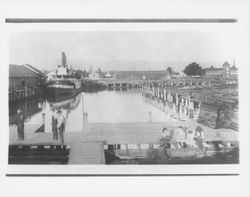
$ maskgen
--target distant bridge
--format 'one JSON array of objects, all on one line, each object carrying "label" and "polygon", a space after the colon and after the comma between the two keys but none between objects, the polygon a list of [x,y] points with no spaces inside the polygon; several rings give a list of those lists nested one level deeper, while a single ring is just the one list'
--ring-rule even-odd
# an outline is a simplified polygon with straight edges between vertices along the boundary
[{"label": "distant bridge", "polygon": [[146,86],[149,87],[155,87],[153,88],[160,87],[162,88],[167,87],[188,87],[193,86],[200,87],[205,86],[209,86],[214,82],[210,79],[200,78],[192,78],[188,77],[190,78],[175,78],[163,80],[126,80],[106,79],[101,79],[97,82],[102,83],[106,85],[109,91],[110,90],[128,89],[141,88],[142,88]]}]

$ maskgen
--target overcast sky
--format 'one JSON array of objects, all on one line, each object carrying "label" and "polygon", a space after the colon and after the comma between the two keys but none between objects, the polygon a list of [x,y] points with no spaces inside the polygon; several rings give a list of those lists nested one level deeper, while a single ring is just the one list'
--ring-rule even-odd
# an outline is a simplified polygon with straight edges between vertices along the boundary
[{"label": "overcast sky", "polygon": [[57,64],[60,64],[61,52],[65,50],[68,60],[68,64],[72,64],[73,60],[86,61],[111,61],[115,60],[124,61],[146,61],[167,62],[172,61],[179,62],[191,62],[195,61],[200,62],[223,62],[226,60],[232,63],[236,50],[234,33],[226,32],[159,32],[114,32],[99,32],[11,32],[9,43],[10,49],[10,63],[17,64],[27,63],[35,66],[40,69],[56,68]]}]

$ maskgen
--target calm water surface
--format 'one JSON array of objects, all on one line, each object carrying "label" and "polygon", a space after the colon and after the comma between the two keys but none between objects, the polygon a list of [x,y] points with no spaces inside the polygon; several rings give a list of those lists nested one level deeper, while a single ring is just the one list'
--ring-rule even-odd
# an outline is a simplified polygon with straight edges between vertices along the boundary
[{"label": "calm water surface", "polygon": [[104,91],[101,92],[93,93],[79,93],[75,98],[59,99],[61,100],[56,102],[48,101],[43,101],[36,104],[38,109],[36,113],[32,114],[26,118],[26,124],[42,124],[42,114],[45,114],[45,132],[51,132],[51,119],[53,112],[53,107],[60,107],[67,118],[66,127],[66,131],[81,131],[83,124],[83,113],[88,113],[88,123],[102,123],[135,122],[148,122],[150,119],[150,113],[152,122],[164,122],[171,121],[170,115],[163,112],[147,102],[140,92],[126,92]]}]

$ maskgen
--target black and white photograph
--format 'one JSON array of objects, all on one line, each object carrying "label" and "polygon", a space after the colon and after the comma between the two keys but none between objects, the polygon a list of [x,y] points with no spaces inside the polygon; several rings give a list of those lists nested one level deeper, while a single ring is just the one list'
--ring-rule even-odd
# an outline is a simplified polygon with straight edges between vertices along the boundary
[{"label": "black and white photograph", "polygon": [[88,32],[12,32],[9,38],[10,61],[9,68],[9,164],[60,164],[69,165],[80,164],[127,165],[166,164],[239,164],[238,113],[239,104],[238,95],[238,67],[236,58],[235,35],[230,31],[226,36],[223,32],[145,31],[93,31]]},{"label": "black and white photograph", "polygon": [[111,0],[106,1],[48,0],[34,2],[30,0],[0,0],[0,69],[1,103],[0,162],[0,196],[6,197],[39,196],[65,197],[70,196],[188,196],[249,196],[250,163],[249,150],[249,87],[250,16],[249,12],[250,4],[247,0],[224,0],[214,1],[182,0],[168,1],[135,0],[131,1]]}]

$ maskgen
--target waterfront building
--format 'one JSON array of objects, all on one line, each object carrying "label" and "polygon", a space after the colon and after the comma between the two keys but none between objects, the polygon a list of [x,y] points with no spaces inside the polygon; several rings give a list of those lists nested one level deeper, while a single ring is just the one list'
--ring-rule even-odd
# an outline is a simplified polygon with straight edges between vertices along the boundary
[{"label": "waterfront building", "polygon": [[230,76],[233,77],[237,77],[238,75],[238,69],[234,66],[233,65],[230,69]]},{"label": "waterfront building", "polygon": [[206,78],[207,77],[221,77],[223,74],[223,68],[216,68],[212,66],[209,68],[205,68],[204,70]]},{"label": "waterfront building", "polygon": [[222,66],[223,70],[223,77],[229,77],[230,75],[230,64],[226,61],[225,61]]},{"label": "waterfront building", "polygon": [[27,64],[20,65],[10,64],[9,67],[9,100],[11,101],[15,101],[15,100],[24,98],[32,96],[37,96],[42,94],[44,85],[45,84],[46,76],[44,73],[32,66]]},{"label": "waterfront building", "polygon": [[91,79],[96,80],[100,78],[98,73],[94,72],[95,73],[90,73],[88,77]]},{"label": "waterfront building", "polygon": [[115,78],[118,80],[161,80],[170,79],[171,76],[168,71],[164,70],[157,70],[155,71],[114,71]]},{"label": "waterfront building", "polygon": [[21,88],[24,86],[30,87],[34,87],[44,83],[46,77],[44,73],[32,66],[27,64],[20,65],[10,64],[9,67],[9,87],[10,89],[15,88]]},{"label": "waterfront building", "polygon": [[108,72],[103,76],[106,78],[112,78],[113,76]]},{"label": "waterfront building", "polygon": [[174,78],[176,78],[181,77],[179,78],[183,77],[186,77],[187,75],[183,72],[173,72],[172,77]]},{"label": "waterfront building", "polygon": [[215,67],[211,66],[210,68],[205,68],[204,70],[205,74],[204,72],[205,77],[226,77],[224,78],[233,77],[237,77],[238,73],[238,69],[235,66],[235,62],[233,66],[232,66],[226,61],[225,61],[222,66],[223,67]]}]

